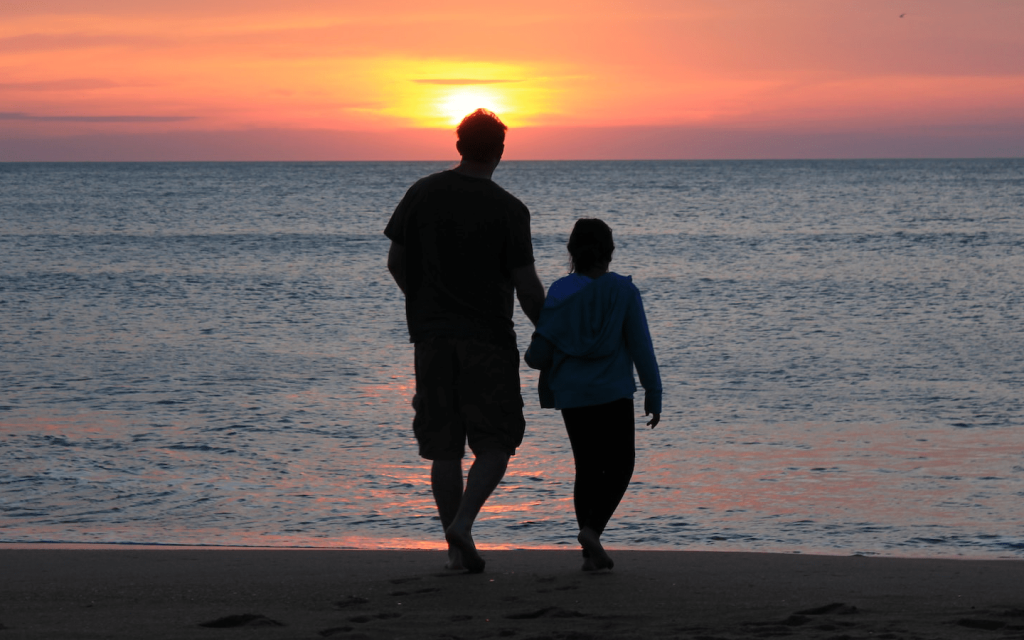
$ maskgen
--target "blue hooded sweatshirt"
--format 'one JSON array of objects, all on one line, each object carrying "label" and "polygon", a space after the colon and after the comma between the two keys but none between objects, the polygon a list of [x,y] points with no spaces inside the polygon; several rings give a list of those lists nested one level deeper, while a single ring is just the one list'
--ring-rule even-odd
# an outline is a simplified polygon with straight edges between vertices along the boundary
[{"label": "blue hooded sweatshirt", "polygon": [[633,375],[634,363],[645,393],[645,413],[661,413],[662,385],[640,294],[630,277],[609,272],[594,280],[578,274],[572,274],[552,283],[532,342],[524,358],[529,367],[542,370],[539,391],[542,407],[562,409],[602,404],[624,398],[632,398],[637,387]]}]

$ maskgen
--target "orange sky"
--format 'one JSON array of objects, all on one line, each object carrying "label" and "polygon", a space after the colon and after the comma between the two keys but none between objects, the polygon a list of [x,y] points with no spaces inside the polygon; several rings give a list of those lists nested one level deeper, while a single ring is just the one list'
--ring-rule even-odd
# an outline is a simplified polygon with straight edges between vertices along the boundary
[{"label": "orange sky", "polygon": [[509,4],[410,0],[318,0],[292,3],[249,0],[33,0],[0,5],[0,160],[205,160],[450,159],[455,157],[451,129],[458,117],[478,106],[492,107],[509,125],[508,159],[1024,156],[1024,0],[737,0],[519,1]]}]

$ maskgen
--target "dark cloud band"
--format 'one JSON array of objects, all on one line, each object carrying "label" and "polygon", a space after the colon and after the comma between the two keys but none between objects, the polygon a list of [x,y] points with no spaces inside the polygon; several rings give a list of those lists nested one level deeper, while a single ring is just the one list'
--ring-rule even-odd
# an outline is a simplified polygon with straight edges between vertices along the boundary
[{"label": "dark cloud band", "polygon": [[84,79],[70,79],[46,81],[11,83],[0,83],[0,90],[39,91],[70,91],[112,88],[120,85],[108,80],[82,78]]},{"label": "dark cloud band", "polygon": [[438,79],[417,79],[412,81],[421,84],[448,85],[473,85],[494,84],[518,82],[518,80],[496,79],[467,79],[455,78],[449,79],[442,78]]},{"label": "dark cloud band", "polygon": [[129,115],[97,116],[66,115],[56,116],[40,116],[17,112],[0,112],[0,120],[40,121],[51,122],[80,122],[103,123],[160,123],[185,121],[197,119],[193,116],[133,116]]}]

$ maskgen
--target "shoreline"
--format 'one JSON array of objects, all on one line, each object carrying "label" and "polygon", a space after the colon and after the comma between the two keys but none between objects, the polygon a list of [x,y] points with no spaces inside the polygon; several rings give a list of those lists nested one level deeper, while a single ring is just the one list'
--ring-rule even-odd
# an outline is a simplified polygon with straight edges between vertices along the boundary
[{"label": "shoreline", "polygon": [[610,551],[617,565],[611,572],[582,573],[578,551],[524,550],[481,550],[488,565],[484,573],[472,575],[442,570],[445,556],[441,551],[138,547],[58,549],[48,545],[16,549],[0,542],[0,638],[197,638],[233,636],[251,638],[422,638],[426,637],[601,638],[754,637],[829,638],[833,637],[962,638],[997,629],[999,638],[1024,638],[1024,561],[894,558],[704,551]]},{"label": "shoreline", "polygon": [[[399,552],[440,551],[446,548],[442,541],[421,542],[414,546],[279,546],[158,543],[110,542],[0,542],[0,552],[7,550],[144,550],[161,551],[184,550],[203,551],[207,550],[226,551],[340,551]],[[984,562],[989,561],[1024,561],[1024,556],[1013,555],[965,554],[886,554],[870,552],[828,552],[820,550],[805,551],[734,549],[707,547],[667,548],[623,548],[607,545],[608,551],[616,553],[631,552],[650,553],[719,553],[820,557],[853,557],[906,560],[948,560]],[[478,542],[477,547],[483,552],[538,551],[571,552],[578,549],[570,545],[525,547]]]}]

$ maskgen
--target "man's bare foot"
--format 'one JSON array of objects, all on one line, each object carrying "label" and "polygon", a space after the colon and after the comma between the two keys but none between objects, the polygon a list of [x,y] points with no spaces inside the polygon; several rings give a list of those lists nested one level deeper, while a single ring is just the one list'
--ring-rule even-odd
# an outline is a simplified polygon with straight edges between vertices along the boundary
[{"label": "man's bare foot", "polygon": [[478,553],[471,535],[467,532],[456,531],[454,527],[450,527],[445,533],[445,537],[450,546],[459,552],[463,566],[468,573],[480,573],[484,571],[485,562]]},{"label": "man's bare foot", "polygon": [[448,560],[445,566],[445,570],[460,571],[464,571],[465,567],[462,562],[461,552],[456,548],[450,545],[449,544],[448,555]]},{"label": "man's bare foot", "polygon": [[589,553],[589,558],[586,559],[582,568],[583,571],[595,571],[603,569],[613,569],[614,563],[604,549],[600,542],[600,537],[598,533],[589,527],[585,527],[580,532],[577,538],[582,547]]}]

